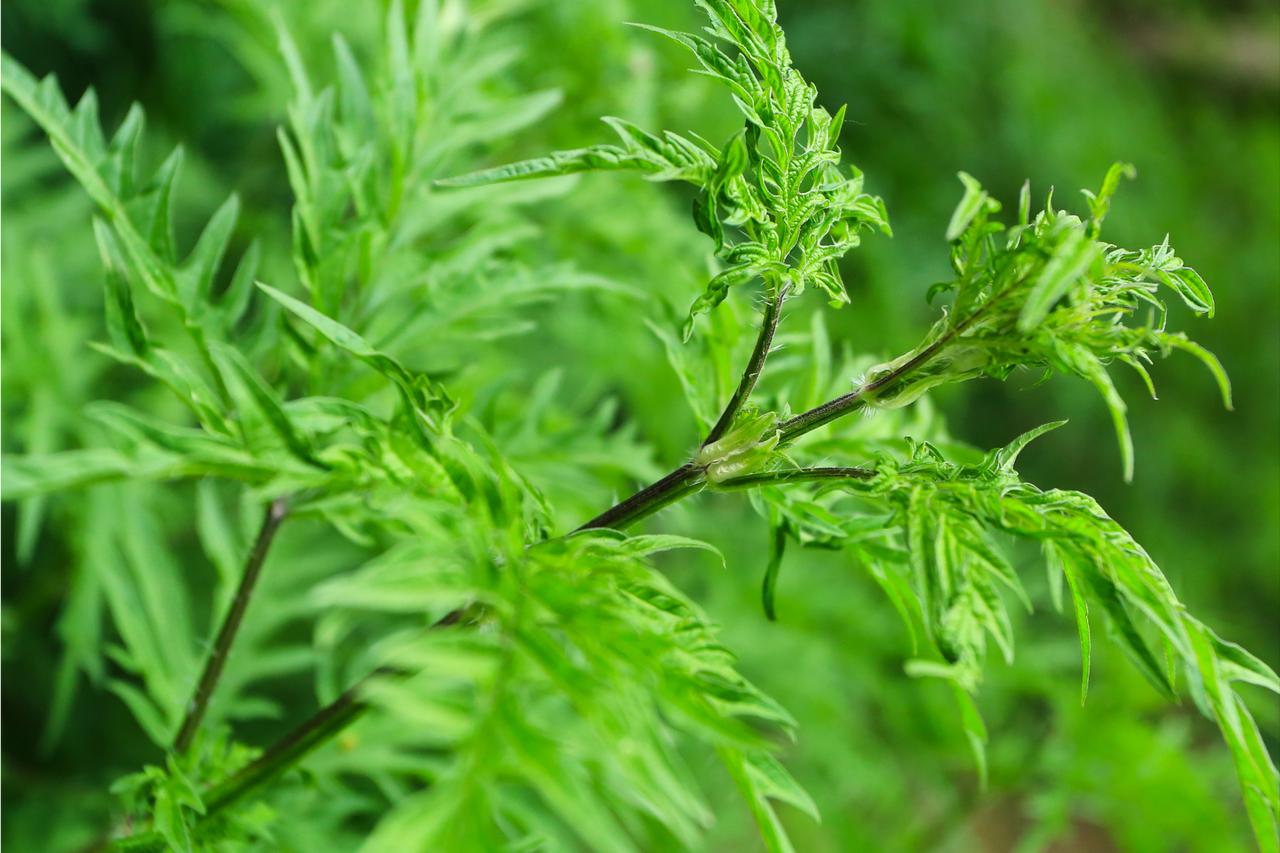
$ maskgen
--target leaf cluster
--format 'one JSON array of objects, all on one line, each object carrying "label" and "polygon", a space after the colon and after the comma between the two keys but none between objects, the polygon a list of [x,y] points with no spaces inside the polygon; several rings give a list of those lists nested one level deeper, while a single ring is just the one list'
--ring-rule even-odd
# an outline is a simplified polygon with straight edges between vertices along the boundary
[{"label": "leaf cluster", "polygon": [[753,0],[707,0],[698,4],[710,20],[704,36],[640,25],[675,40],[694,54],[702,73],[727,87],[746,124],[719,148],[695,133],[687,137],[666,130],[659,137],[618,118],[605,118],[622,143],[598,145],[501,166],[441,181],[444,186],[463,187],[589,171],[639,170],[653,180],[687,182],[699,189],[692,208],[695,225],[713,240],[716,254],[725,264],[691,306],[683,337],[691,336],[693,319],[721,304],[731,288],[762,279],[767,297],[777,299],[784,290],[798,296],[809,284],[818,287],[835,307],[849,302],[837,262],[860,242],[859,231],[872,227],[891,234],[883,201],[863,191],[863,174],[854,166],[844,175],[838,143],[844,122],[844,107],[833,115],[817,104],[817,89],[793,66],[773,3]]},{"label": "leaf cluster", "polygon": [[[837,265],[868,227],[890,232],[884,205],[840,159],[844,110],[829,114],[791,60],[772,0],[699,0],[710,25],[700,34],[657,30],[694,54],[701,73],[727,87],[745,125],[722,144],[606,118],[619,140],[442,179],[497,151],[556,104],[554,91],[516,97],[491,82],[512,60],[451,3],[390,4],[380,62],[369,68],[340,37],[332,45],[332,86],[318,89],[301,51],[282,27],[278,43],[295,94],[279,142],[293,201],[287,245],[244,239],[236,195],[217,208],[184,253],[174,232],[180,150],[146,173],[138,108],[108,138],[91,91],[72,109],[57,87],[4,57],[3,89],[34,119],[93,203],[108,341],[96,349],[169,393],[166,410],[149,398],[87,406],[82,447],[4,457],[5,496],[35,521],[47,495],[90,486],[76,516],[78,558],[91,569],[66,608],[64,659],[49,737],[57,738],[80,676],[117,694],[164,757],[116,786],[141,831],[123,847],[193,849],[225,841],[310,846],[337,838],[378,849],[695,848],[715,819],[688,758],[716,756],[774,851],[791,847],[773,804],[817,810],[774,755],[796,722],[740,672],[708,614],[655,569],[653,554],[708,545],[671,535],[628,535],[589,521],[578,533],[557,537],[558,507],[540,485],[601,490],[599,471],[649,475],[649,456],[607,400],[588,418],[556,411],[557,373],[506,400],[491,390],[484,413],[462,392],[489,342],[535,329],[532,307],[580,290],[637,298],[621,286],[540,257],[524,207],[560,192],[561,183],[514,190],[489,184],[590,171],[631,171],[695,187],[694,225],[712,239],[721,267],[689,310],[684,341],[649,316],[706,437],[683,465],[605,512],[623,527],[699,490],[746,492],[771,529],[761,594],[771,620],[788,543],[843,550],[871,574],[902,618],[916,650],[905,671],[947,681],[983,773],[987,733],[975,699],[992,645],[1009,662],[1016,650],[1008,596],[1031,608],[1011,537],[1040,547],[1056,607],[1069,600],[1077,622],[1086,692],[1099,616],[1146,677],[1170,699],[1183,691],[1224,733],[1259,843],[1272,850],[1280,804],[1276,771],[1236,686],[1247,682],[1280,693],[1276,673],[1190,615],[1150,556],[1087,495],[1026,484],[1013,467],[1020,451],[1052,423],[983,456],[948,439],[928,402],[931,389],[977,377],[1006,378],[1019,368],[1084,377],[1105,397],[1132,474],[1125,408],[1107,370],[1118,361],[1143,376],[1153,355],[1186,350],[1211,368],[1230,406],[1230,387],[1214,356],[1167,325],[1167,292],[1198,314],[1213,315],[1209,288],[1165,243],[1137,252],[1101,241],[1101,227],[1126,166],[1112,168],[1082,217],[1047,205],[1032,218],[1025,188],[1012,226],[995,219],[1000,207],[971,176],[946,232],[955,278],[934,288],[952,301],[916,349],[872,367],[843,340],[833,347],[819,313],[804,333],[776,332],[785,300],[815,286],[836,306],[849,300]],[[256,515],[279,502],[289,519],[202,730],[189,749],[175,743],[215,625],[228,610]],[[242,721],[279,717],[278,679],[309,675],[321,710],[261,753],[237,738]],[[160,505],[173,493],[191,498],[196,540],[218,579],[207,597],[167,542],[175,537]],[[760,279],[766,298],[755,347],[737,384],[731,368],[752,321],[729,291]],[[859,410],[876,417],[800,443],[818,428]],[[748,400],[776,348],[758,403]],[[689,345],[694,318],[708,332]]]},{"label": "leaf cluster", "polygon": [[[1064,581],[1077,621],[1083,666],[1081,700],[1087,695],[1092,644],[1091,619],[1104,614],[1113,636],[1137,667],[1166,698],[1175,700],[1181,683],[1198,708],[1217,723],[1235,761],[1250,818],[1260,841],[1275,833],[1280,779],[1236,684],[1252,684],[1280,694],[1280,677],[1256,656],[1221,638],[1189,613],[1149,554],[1089,496],[1069,490],[1042,490],[1021,480],[1013,465],[1029,442],[1064,423],[1043,425],[968,465],[950,461],[929,442],[912,443],[906,455],[879,453],[861,468],[835,469],[800,496],[763,495],[761,505],[783,537],[802,538],[847,550],[866,566],[900,614],[918,654],[922,636],[931,655],[910,660],[905,667],[910,675],[942,678],[957,686],[960,714],[982,768],[987,733],[969,697],[980,685],[989,641],[1010,664],[1016,647],[1006,598],[1010,595],[1030,611],[1032,602],[1003,544],[1009,536],[1034,543],[1042,550],[1054,607],[1062,610]],[[758,479],[772,488],[797,488],[787,476],[806,472],[782,469]],[[765,582],[766,607],[769,611],[781,550],[770,563]]]},{"label": "leaf cluster", "polygon": [[1167,355],[1175,349],[1190,353],[1207,366],[1220,387],[1225,406],[1231,407],[1231,386],[1217,358],[1183,333],[1169,331],[1165,291],[1179,298],[1194,314],[1213,316],[1213,296],[1202,278],[1176,255],[1167,241],[1145,250],[1126,249],[1100,240],[1101,227],[1121,178],[1132,175],[1132,167],[1118,163],[1110,169],[1098,194],[1085,191],[1090,214],[1085,218],[1054,207],[1051,193],[1044,209],[1030,217],[1030,188],[1024,184],[1014,225],[1006,226],[993,217],[1001,208],[970,175],[960,175],[966,190],[952,217],[947,232],[956,279],[935,285],[928,295],[953,294],[947,310],[916,349],[867,373],[871,386],[904,365],[924,358],[929,362],[904,381],[890,381],[874,391],[875,406],[903,406],[936,385],[985,376],[1003,379],[1019,368],[1078,376],[1093,384],[1112,413],[1127,480],[1133,475],[1133,447],[1125,415],[1126,407],[1108,372],[1108,364],[1121,363],[1137,371],[1154,398],[1154,385],[1147,369],[1153,354]]},{"label": "leaf cluster", "polygon": [[[555,289],[607,289],[607,284],[560,267],[529,270],[505,254],[528,230],[510,229],[519,200],[444,202],[426,216],[407,202],[429,194],[434,169],[478,144],[534,121],[554,98],[462,103],[453,115],[427,112],[426,99],[448,98],[447,85],[480,87],[492,60],[457,31],[440,30],[432,3],[419,6],[411,38],[394,3],[388,23],[388,68],[367,88],[349,48],[335,43],[339,88],[315,93],[286,35],[281,40],[297,93],[281,143],[295,198],[291,257],[306,299],[256,281],[260,250],[252,243],[236,269],[222,269],[236,230],[238,203],[233,197],[215,213],[184,261],[175,247],[173,220],[180,151],[147,178],[139,171],[142,113],[135,108],[109,143],[101,131],[92,92],[73,111],[51,77],[39,82],[6,56],[4,88],[36,121],[102,213],[94,229],[103,262],[108,343],[98,350],[158,382],[186,411],[170,422],[121,403],[97,403],[85,412],[106,439],[100,446],[4,458],[5,499],[29,502],[56,492],[94,486],[83,534],[98,552],[119,678],[90,653],[69,658],[70,685],[78,669],[117,692],[167,759],[118,784],[125,807],[145,820],[136,844],[192,849],[224,837],[267,839],[269,819],[256,805],[228,810],[227,785],[254,767],[253,751],[226,739],[229,722],[279,714],[260,682],[310,669],[330,700],[362,673],[394,671],[361,684],[359,700],[410,737],[401,744],[409,766],[382,747],[347,769],[355,779],[327,820],[381,821],[371,840],[549,843],[628,849],[650,834],[692,846],[713,818],[675,752],[677,742],[703,743],[714,749],[771,835],[784,839],[769,799],[812,805],[774,758],[769,733],[791,730],[790,717],[740,676],[706,616],[655,573],[647,555],[685,542],[595,534],[550,542],[551,508],[478,422],[462,413],[440,378],[406,364],[424,353],[396,344],[452,317],[494,316],[493,337],[528,327],[510,319]],[[139,501],[131,527],[113,529],[113,496],[152,483],[197,483],[201,544],[223,578],[210,620],[224,612],[248,541],[240,518],[270,500],[288,501],[290,526],[324,525],[348,541],[333,557],[375,553],[364,567],[335,576],[333,560],[287,559],[268,567],[261,598],[294,601],[248,621],[220,687],[209,729],[186,754],[172,749],[204,646],[182,571]],[[404,284],[405,266],[430,257],[432,276]],[[299,624],[316,626],[314,643],[280,643]],[[431,629],[442,615],[469,613],[457,629]],[[363,778],[377,781],[384,794],[372,800],[358,793]],[[387,318],[425,294],[432,298],[387,326]],[[460,80],[441,72],[451,62],[473,69]],[[466,300],[453,292],[475,284]]]}]

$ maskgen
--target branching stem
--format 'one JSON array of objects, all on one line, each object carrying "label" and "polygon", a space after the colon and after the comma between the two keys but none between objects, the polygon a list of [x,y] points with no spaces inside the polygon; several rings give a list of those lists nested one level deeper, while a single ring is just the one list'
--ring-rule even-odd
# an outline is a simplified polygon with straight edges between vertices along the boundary
[{"label": "branching stem", "polygon": [[605,528],[622,529],[701,488],[705,482],[705,469],[691,463],[686,463],[659,480],[642,489],[579,527],[574,532],[591,529]]},{"label": "branching stem", "polygon": [[174,752],[183,753],[189,748],[205,714],[243,619],[271,545],[288,511],[287,500],[280,498],[271,502],[266,509],[260,530],[247,559],[241,579],[230,607],[224,619],[214,644],[206,660],[204,668],[174,743]]},{"label": "branching stem", "polygon": [[779,445],[785,445],[804,435],[845,415],[862,409],[876,393],[908,377],[910,373],[926,364],[942,350],[952,337],[950,333],[943,336],[899,367],[870,383],[865,384],[847,394],[809,410],[786,421],[779,425]]},{"label": "branching stem", "polygon": [[[359,696],[368,679],[392,671],[381,670],[356,684],[268,749],[256,761],[205,791],[206,819],[239,800],[298,762],[301,758],[357,720],[369,707]],[[925,366],[984,312],[981,308],[895,369],[853,391],[796,416],[778,425],[779,444],[785,444],[864,406],[878,392],[908,378],[915,371]],[[179,736],[179,751],[189,744],[218,677],[272,538],[287,510],[279,500],[270,507],[232,607],[207,664],[190,713]],[[622,529],[707,486],[707,466],[688,462],[582,525],[576,531],[603,528]],[[738,387],[701,447],[705,447],[725,435],[756,385],[772,345],[786,291],[785,285],[767,304],[759,335]],[[793,483],[850,480],[865,481],[875,476],[875,470],[861,467],[816,467],[753,473],[715,483],[717,490],[736,490]],[[115,850],[146,851],[163,849],[163,839],[156,833],[144,833],[116,841]],[[432,627],[455,623],[462,613],[457,610]]]},{"label": "branching stem", "polygon": [[[973,322],[981,312],[976,312],[963,323],[956,326],[897,368],[847,394],[809,410],[780,424],[778,429],[780,445],[788,444],[801,436],[854,411],[860,410],[878,392],[908,378],[910,374],[926,365]],[[578,531],[605,527],[622,529],[701,489],[706,484],[705,469],[688,461],[664,477],[634,494],[580,527]],[[769,477],[773,483],[779,475],[798,475],[800,470],[739,477],[717,484],[717,488],[744,488],[765,483],[752,478]],[[848,468],[804,469],[811,473],[839,471],[843,474],[816,474],[809,479],[822,479],[834,476],[859,476],[850,472],[862,472],[867,476],[872,475],[866,469]],[[763,364],[762,360],[749,384],[753,386]],[[750,363],[743,379],[744,385],[753,369]],[[776,329],[776,315],[772,321]],[[761,340],[766,337],[762,329]],[[772,339],[772,330],[767,337]]]},{"label": "branching stem", "polygon": [[789,283],[783,283],[776,295],[766,300],[761,327],[751,355],[737,387],[721,415],[702,443],[704,448],[721,438],[731,427],[735,418],[748,399],[758,380],[769,354],[781,314],[781,310],[789,288]]},{"label": "branching stem", "polygon": [[[577,528],[574,532],[591,529],[606,528],[622,529],[701,489],[705,483],[705,467],[688,462]],[[760,329],[751,355],[735,390],[720,416],[700,446],[704,448],[723,437],[732,426],[734,420],[752,393],[767,360],[781,315],[781,310],[789,288],[789,283],[783,283],[776,294],[767,298]]]},{"label": "branching stem", "polygon": [[[333,701],[319,710],[265,750],[257,759],[227,778],[205,790],[202,796],[205,811],[200,820],[207,821],[293,766],[313,750],[335,736],[360,718],[370,707],[361,695],[373,678],[408,674],[393,667],[381,667],[363,678]],[[119,852],[146,853],[164,850],[167,843],[159,832],[144,832],[119,839],[112,843],[111,850]],[[464,608],[451,612],[430,626],[429,631],[457,624],[464,617]]]},{"label": "branching stem", "polygon": [[[264,752],[260,757],[231,776],[208,789],[202,795],[205,811],[199,821],[207,821],[295,764],[308,753],[350,725],[368,709],[368,704],[360,698],[360,694],[371,678],[389,671],[380,670],[360,681],[313,715]],[[164,850],[168,844],[160,833],[152,831],[121,838],[113,843],[110,849],[116,853],[150,853]]]}]

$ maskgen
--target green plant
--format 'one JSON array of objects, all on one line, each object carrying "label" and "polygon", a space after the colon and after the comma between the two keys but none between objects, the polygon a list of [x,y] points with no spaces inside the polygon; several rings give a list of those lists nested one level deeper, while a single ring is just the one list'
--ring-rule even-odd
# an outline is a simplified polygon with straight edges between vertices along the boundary
[{"label": "green plant", "polygon": [[[1056,605],[1067,588],[1077,619],[1087,688],[1091,648],[1090,611],[1101,612],[1148,679],[1172,696],[1180,682],[1225,734],[1260,846],[1275,849],[1276,772],[1233,682],[1280,689],[1275,673],[1189,615],[1146,553],[1087,496],[1023,484],[1012,465],[1038,429],[985,456],[904,438],[832,434],[816,445],[799,439],[856,411],[887,418],[942,385],[1026,369],[1084,377],[1105,397],[1131,472],[1124,406],[1105,369],[1117,360],[1141,372],[1152,354],[1185,349],[1210,366],[1230,403],[1227,381],[1212,355],[1164,326],[1163,290],[1211,315],[1209,290],[1164,244],[1138,253],[1100,242],[1099,231],[1124,167],[1112,169],[1082,218],[1047,205],[1033,217],[1025,189],[1013,225],[997,222],[998,206],[971,177],[947,232],[956,277],[934,289],[953,300],[918,346],[830,396],[829,370],[774,392],[777,405],[751,406],[787,302],[814,286],[836,304],[847,300],[837,264],[867,227],[889,232],[884,207],[840,161],[841,110],[831,117],[790,61],[771,3],[707,1],[711,38],[667,32],[730,90],[747,123],[722,146],[609,120],[621,141],[436,181],[549,110],[554,97],[498,98],[482,85],[493,56],[480,33],[430,2],[420,5],[411,33],[397,4],[387,20],[386,66],[369,86],[350,49],[336,41],[337,88],[316,93],[289,38],[281,37],[296,92],[281,144],[295,197],[291,256],[306,302],[265,284],[253,295],[259,251],[251,244],[233,274],[220,273],[238,211],[234,198],[216,212],[187,258],[179,262],[171,231],[176,155],[148,179],[135,172],[141,117],[132,112],[110,143],[101,136],[91,97],[70,111],[52,80],[39,83],[6,59],[4,89],[39,123],[104,216],[94,226],[107,281],[108,355],[159,380],[187,410],[166,424],[130,406],[96,405],[100,447],[5,459],[6,497],[30,503],[53,491],[99,483],[199,480],[200,540],[220,572],[213,648],[201,656],[194,628],[173,621],[190,606],[154,530],[86,523],[89,539],[122,564],[106,594],[121,642],[110,658],[131,676],[110,681],[167,758],[117,786],[150,827],[116,843],[124,850],[301,835],[318,807],[299,780],[258,799],[264,785],[363,718],[361,739],[307,760],[335,821],[364,821],[393,803],[366,843],[380,849],[490,847],[508,843],[613,849],[674,843],[694,846],[710,817],[676,744],[714,750],[750,806],[771,849],[789,844],[769,799],[812,807],[773,755],[772,735],[793,728],[787,713],[738,674],[703,612],[652,569],[648,554],[703,544],[676,536],[625,536],[617,532],[700,490],[746,492],[773,532],[762,597],[768,615],[787,542],[843,548],[867,567],[899,611],[917,648],[907,672],[949,681],[980,767],[987,737],[973,701],[989,640],[1011,659],[1013,630],[1001,589],[1028,600],[1001,539],[1007,533],[1042,547]],[[563,536],[550,501],[520,472],[497,439],[449,393],[437,349],[513,332],[530,303],[575,290],[635,296],[550,261],[531,267],[504,250],[531,235],[516,211],[529,198],[488,184],[592,170],[630,170],[695,186],[694,219],[724,263],[683,323],[690,354],[659,324],[706,436],[688,462]],[[261,711],[251,687],[270,676],[313,666],[324,706],[258,756],[229,736],[229,723]],[[759,330],[739,380],[723,388],[700,372],[734,357],[736,337],[712,315],[732,290],[759,281],[764,295]],[[361,568],[343,573],[305,559],[266,561],[292,525],[340,531]],[[311,592],[265,614],[256,607],[258,581]],[[262,514],[254,547],[237,538],[230,501]],[[298,624],[314,627],[313,644],[274,642]]]}]

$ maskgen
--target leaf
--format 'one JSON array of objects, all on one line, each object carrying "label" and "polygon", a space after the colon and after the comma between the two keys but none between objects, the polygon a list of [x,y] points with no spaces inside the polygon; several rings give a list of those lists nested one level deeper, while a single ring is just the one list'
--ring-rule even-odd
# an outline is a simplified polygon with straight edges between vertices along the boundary
[{"label": "leaf", "polygon": [[247,361],[239,351],[229,346],[219,344],[214,347],[215,356],[229,375],[234,376],[249,393],[250,397],[269,425],[292,454],[305,463],[321,468],[328,467],[317,458],[309,437],[296,428],[283,407],[274,390]]},{"label": "leaf", "polygon": [[510,181],[549,177],[591,171],[635,170],[649,173],[654,180],[680,180],[697,182],[710,176],[715,165],[708,154],[697,146],[677,135],[668,133],[665,139],[660,139],[620,119],[607,116],[606,121],[622,140],[623,145],[597,145],[573,150],[559,151],[544,157],[534,158],[436,181],[436,186],[458,188],[473,187]]},{"label": "leaf", "polygon": [[1081,682],[1081,705],[1086,703],[1089,683],[1091,659],[1091,634],[1088,613],[1088,606],[1084,591],[1084,582],[1079,576],[1075,568],[1065,557],[1058,561],[1070,590],[1075,609],[1077,628],[1081,652],[1082,669]]},{"label": "leaf", "polygon": [[998,205],[985,191],[977,180],[965,172],[959,172],[958,176],[964,187],[963,197],[953,212],[946,230],[945,239],[949,242],[957,240],[980,213],[998,209]]},{"label": "leaf", "polygon": [[167,744],[172,736],[171,727],[155,704],[137,687],[121,679],[109,679],[105,685],[122,700],[150,740],[156,744]]},{"label": "leaf", "polygon": [[394,359],[380,352],[352,330],[301,302],[259,281],[257,286],[291,312],[318,331],[325,339],[364,362],[394,383],[413,410],[425,416],[432,403],[449,404],[448,397],[441,387],[426,377],[421,377],[425,382],[425,386],[418,381],[419,377],[409,371]]},{"label": "leaf", "polygon": [[770,535],[771,546],[770,554],[762,584],[762,605],[767,618],[771,621],[776,621],[775,598],[775,593],[778,576],[787,541],[787,530],[785,524],[776,522],[771,524]]},{"label": "leaf", "polygon": [[149,347],[148,337],[138,317],[133,300],[133,295],[123,271],[124,262],[113,234],[101,220],[95,217],[93,224],[105,273],[106,285],[106,298],[104,304],[108,334],[114,346],[140,357],[145,357]]},{"label": "leaf", "polygon": [[1172,701],[1176,695],[1173,687],[1153,652],[1133,621],[1120,596],[1116,584],[1095,570],[1084,573],[1084,581],[1094,600],[1102,605],[1113,625],[1118,631],[1125,650],[1151,684],[1168,700]]},{"label": "leaf", "polygon": [[34,455],[20,456],[5,454],[2,458],[5,499],[20,499],[31,496],[65,491],[93,484],[130,476],[135,467],[133,461],[118,451],[106,449],[84,449],[39,456]]},{"label": "leaf", "polygon": [[1106,370],[1094,356],[1081,354],[1081,358],[1086,370],[1085,376],[1102,395],[1111,416],[1121,455],[1123,475],[1125,482],[1132,482],[1134,474],[1134,451],[1133,442],[1126,415],[1127,406],[1112,382]]},{"label": "leaf", "polygon": [[1157,270],[1157,277],[1167,286],[1176,292],[1187,306],[1197,313],[1202,314],[1209,318],[1213,318],[1215,311],[1215,302],[1212,293],[1205,282],[1193,268],[1179,265],[1176,269]]},{"label": "leaf", "polygon": [[1025,333],[1037,327],[1048,315],[1053,306],[1076,284],[1089,268],[1101,255],[1101,249],[1095,242],[1088,238],[1083,230],[1073,228],[1068,233],[1041,272],[1026,299],[1018,320],[1018,329]]},{"label": "leaf", "polygon": [[1262,687],[1274,693],[1280,694],[1280,677],[1264,662],[1237,644],[1224,640],[1206,627],[1200,625],[1200,629],[1211,641],[1213,654],[1217,657],[1217,668],[1228,681],[1241,681]]},{"label": "leaf", "polygon": [[344,122],[367,132],[374,127],[374,109],[364,77],[347,41],[338,32],[332,35],[332,46],[337,67],[340,114]]},{"label": "leaf", "polygon": [[[724,555],[714,545],[698,539],[671,534],[650,534],[646,535],[632,535],[609,542],[609,550],[616,553],[639,557],[675,550],[699,550],[708,552],[718,557],[723,567],[725,563]],[[592,536],[601,537],[602,531],[590,530],[575,535],[588,537]]]},{"label": "leaf", "polygon": [[988,783],[988,765],[986,753],[986,747],[989,737],[980,713],[971,696],[957,685],[952,685],[952,695],[960,710],[962,727],[978,768],[980,790],[986,791]]},{"label": "leaf", "polygon": [[173,229],[172,197],[184,158],[184,151],[179,146],[168,156],[158,169],[144,193],[144,231],[149,244],[159,257],[172,263],[177,259]]},{"label": "leaf", "polygon": [[809,815],[816,821],[820,820],[819,810],[812,798],[799,784],[779,761],[770,754],[763,752],[753,752],[746,757],[745,765],[747,773],[751,777],[754,789],[759,795],[792,805]]},{"label": "leaf", "polygon": [[261,243],[255,239],[249,245],[242,256],[229,284],[220,301],[225,326],[230,329],[243,317],[248,308],[254,289],[254,278],[258,270],[261,257]]},{"label": "leaf", "polygon": [[769,801],[766,793],[760,790],[758,776],[751,770],[748,757],[739,752],[721,749],[719,754],[741,795],[747,802],[761,834],[766,850],[770,853],[793,853],[794,849],[781,822],[778,818]]},{"label": "leaf", "polygon": [[1229,411],[1233,411],[1232,389],[1230,380],[1220,362],[1214,354],[1197,343],[1188,339],[1183,334],[1161,334],[1157,339],[1164,345],[1174,349],[1179,349],[1192,355],[1208,368],[1213,376],[1220,391],[1224,407]]},{"label": "leaf", "polygon": [[1244,794],[1246,809],[1260,849],[1272,853],[1280,848],[1280,777],[1272,764],[1253,721],[1230,688],[1219,666],[1211,635],[1191,620],[1187,620],[1188,635],[1198,665],[1200,677],[1213,712],[1233,757]]},{"label": "leaf", "polygon": [[743,284],[769,272],[778,272],[782,266],[773,262],[749,262],[727,268],[713,277],[708,283],[704,292],[691,305],[683,330],[683,338],[687,341],[692,333],[694,320],[697,316],[709,312],[721,303],[727,296],[730,288]]},{"label": "leaf", "polygon": [[193,309],[198,305],[209,302],[214,275],[220,266],[239,215],[239,199],[234,193],[217,210],[206,224],[195,245],[182,266],[179,281],[179,288],[188,306]]},{"label": "leaf", "polygon": [[1118,162],[1110,166],[1099,191],[1096,196],[1085,190],[1090,209],[1092,229],[1095,234],[1109,211],[1111,200],[1122,178],[1135,179],[1137,174],[1133,164]]},{"label": "leaf", "polygon": [[1034,440],[1047,433],[1057,429],[1067,424],[1065,419],[1044,424],[1026,432],[1016,438],[996,453],[996,461],[999,467],[1006,471],[1012,471],[1018,457],[1023,449]]}]

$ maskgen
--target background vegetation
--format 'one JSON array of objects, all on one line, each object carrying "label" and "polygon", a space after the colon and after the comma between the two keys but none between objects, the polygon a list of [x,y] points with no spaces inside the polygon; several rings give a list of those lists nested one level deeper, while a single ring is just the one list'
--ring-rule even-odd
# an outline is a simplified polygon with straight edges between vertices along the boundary
[{"label": "background vegetation", "polygon": [[[1223,360],[1235,383],[1235,412],[1222,412],[1212,383],[1186,363],[1162,367],[1157,402],[1126,386],[1138,453],[1135,483],[1125,485],[1106,410],[1084,383],[973,382],[941,393],[929,413],[974,446],[993,447],[1045,421],[1069,416],[1071,424],[1027,449],[1020,467],[1027,481],[1090,493],[1148,549],[1201,619],[1280,666],[1280,334],[1280,17],[1270,3],[988,1],[970,9],[936,1],[781,2],[794,59],[832,103],[850,102],[842,146],[894,212],[894,239],[868,239],[843,270],[854,305],[825,318],[832,343],[879,360],[911,347],[930,317],[923,293],[948,273],[942,235],[958,195],[957,170],[971,171],[998,197],[1012,201],[1024,177],[1040,188],[1093,186],[1114,159],[1134,161],[1139,174],[1108,221],[1111,240],[1149,246],[1170,230],[1178,248],[1216,288],[1218,319],[1178,318]],[[758,600],[768,536],[740,501],[710,496],[665,515],[655,527],[707,537],[727,555],[728,572],[698,553],[663,556],[662,568],[720,623],[744,673],[792,712],[801,733],[782,760],[817,801],[823,823],[785,808],[784,819],[799,849],[1248,849],[1251,845],[1227,751],[1194,709],[1169,706],[1108,643],[1098,643],[1088,704],[1079,705],[1078,648],[1070,618],[1023,619],[1017,661],[993,664],[979,701],[991,732],[989,788],[982,793],[946,688],[902,675],[910,644],[879,587],[838,552],[791,550],[778,593],[779,622],[765,622]],[[707,243],[687,222],[688,197],[634,180],[586,177],[511,215],[538,236],[510,249],[527,264],[572,260],[575,275],[645,292],[645,307],[592,286],[552,302],[530,299],[518,319],[469,316],[433,334],[418,363],[450,375],[450,390],[493,430],[522,473],[553,496],[565,529],[682,459],[698,439],[661,341],[636,316],[668,328],[706,281]],[[197,516],[209,503],[191,488],[140,486],[4,506],[4,842],[17,850],[76,850],[98,838],[118,811],[107,785],[157,756],[125,704],[91,673],[111,635],[92,570],[102,536],[124,535],[123,550],[158,538],[170,547],[145,555],[192,577],[191,594],[212,594],[223,567]],[[222,2],[15,1],[5,5],[3,48],[38,74],[55,70],[72,100],[92,83],[109,127],[140,99],[154,155],[181,141],[187,153],[177,232],[187,246],[229,188],[243,203],[232,254],[256,236],[283,246],[291,201],[275,136],[292,93],[270,16],[280,15],[309,67],[328,70],[331,32],[341,32],[361,59],[381,50],[379,4]],[[81,414],[91,400],[114,399],[164,411],[153,387],[88,348],[106,336],[90,206],[8,100],[4,103],[3,402],[5,452],[44,452],[95,443]],[[724,139],[739,122],[677,49],[621,25],[630,19],[691,30],[698,20],[684,0],[531,2],[500,23],[499,39],[516,57],[486,84],[511,96],[558,89],[558,106],[502,143],[496,157],[528,156],[601,138],[601,113]],[[742,850],[757,842],[750,816],[719,776],[696,766],[715,808],[714,847]],[[270,682],[273,705],[247,731],[265,744],[314,700],[313,676],[300,670]],[[1274,755],[1280,708],[1261,693],[1253,707]],[[328,577],[358,558],[335,547],[311,577]],[[805,330],[817,298],[789,308],[788,329]],[[263,257],[263,280],[291,276],[288,257]],[[480,334],[499,341],[480,359],[465,344]],[[635,427],[582,436],[584,422]]]}]

